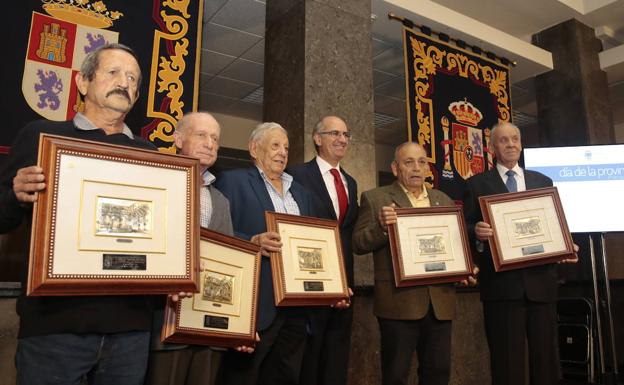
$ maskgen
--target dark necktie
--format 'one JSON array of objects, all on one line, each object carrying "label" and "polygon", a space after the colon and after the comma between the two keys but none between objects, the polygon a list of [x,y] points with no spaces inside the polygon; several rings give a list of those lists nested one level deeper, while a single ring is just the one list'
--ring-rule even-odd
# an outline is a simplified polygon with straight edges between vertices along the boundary
[{"label": "dark necktie", "polygon": [[347,210],[348,202],[346,191],[339,172],[337,169],[333,168],[330,171],[334,179],[334,183],[336,190],[338,199],[339,211],[338,215],[339,223],[342,224]]},{"label": "dark necktie", "polygon": [[512,170],[509,170],[505,173],[508,177],[506,182],[506,186],[509,192],[517,192],[517,183],[515,178],[516,172]]}]

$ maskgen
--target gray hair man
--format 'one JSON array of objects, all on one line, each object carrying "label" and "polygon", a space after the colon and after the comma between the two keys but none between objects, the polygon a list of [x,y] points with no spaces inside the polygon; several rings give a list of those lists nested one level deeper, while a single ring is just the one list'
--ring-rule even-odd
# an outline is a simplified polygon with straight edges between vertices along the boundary
[{"label": "gray hair man", "polygon": [[419,383],[445,385],[449,383],[451,360],[451,325],[455,315],[455,287],[447,284],[398,288],[394,285],[392,260],[387,230],[388,225],[397,221],[396,208],[420,208],[440,206],[453,206],[454,202],[444,192],[426,187],[425,180],[429,171],[429,164],[426,152],[418,143],[407,142],[397,146],[391,168],[396,180],[393,184],[362,193],[360,211],[353,235],[353,249],[358,254],[373,253],[375,286],[374,295],[374,313],[378,319],[381,338],[381,361],[382,381],[384,385],[407,384],[413,353],[417,350]]},{"label": "gray hair man", "polygon": [[[353,269],[353,253],[351,243],[354,225],[358,215],[357,183],[345,170],[340,163],[346,155],[352,135],[345,121],[339,117],[330,115],[324,117],[315,125],[312,136],[318,156],[308,162],[289,167],[288,172],[311,193],[314,208],[319,218],[338,220],[345,268],[350,288],[354,286]],[[313,333],[307,345],[301,376],[301,385],[323,385],[328,384],[337,385],[346,384],[350,344],[351,327],[353,316],[353,308],[341,309],[319,307],[312,312]]]},{"label": "gray hair man", "polygon": [[306,342],[308,321],[307,310],[299,307],[279,308],[275,306],[274,299],[270,253],[281,251],[282,242],[278,233],[267,231],[264,215],[265,211],[272,211],[297,215],[314,216],[309,193],[288,174],[284,171],[287,165],[289,144],[287,133],[282,126],[276,123],[262,123],[251,133],[248,146],[254,165],[247,169],[230,170],[223,172],[216,183],[217,188],[229,199],[234,230],[237,236],[258,243],[261,247],[263,255],[261,266],[257,326],[260,336],[260,341],[253,354],[245,355],[229,351],[224,358],[220,383],[229,385],[264,384],[298,384],[303,353]]},{"label": "gray hair man", "polygon": [[[192,112],[186,114],[178,121],[174,134],[174,142],[179,154],[193,157],[199,159],[202,178],[202,185],[200,189],[200,223],[202,227],[223,233],[227,235],[233,235],[233,230],[230,214],[229,201],[212,185],[217,178],[208,170],[216,163],[220,140],[221,127],[212,115],[206,112]],[[177,344],[160,343],[160,332],[163,321],[163,308],[159,307],[154,314],[154,326],[152,338],[152,351],[150,357],[146,385],[209,385],[216,384],[216,377],[222,354],[220,350],[214,350],[207,346],[192,346]],[[249,349],[240,346],[238,350]],[[192,299],[182,299],[188,301]]]},{"label": "gray hair man", "polygon": [[[469,236],[474,242],[473,257],[480,268],[480,289],[483,305],[486,334],[490,350],[492,385],[524,385],[526,348],[528,346],[530,385],[545,385],[559,383],[559,363],[557,349],[556,315],[557,275],[554,264],[531,267],[495,273],[488,241],[494,234],[490,224],[483,221],[478,197],[552,186],[552,180],[541,173],[522,169],[518,163],[522,151],[521,134],[517,126],[507,122],[502,122],[494,126],[491,139],[496,159],[496,167],[467,179],[464,201],[464,210]],[[575,258],[565,262],[577,262]]]},{"label": "gray hair man", "polygon": [[[18,300],[17,307],[20,318],[19,340],[16,355],[17,381],[19,385],[60,384],[78,384],[84,378],[90,383],[139,385],[143,383],[148,356],[153,298],[148,296],[133,296],[27,297],[22,294]],[[134,135],[123,121],[138,98],[141,74],[137,57],[131,49],[119,44],[107,44],[88,54],[81,69],[74,79],[84,102],[84,111],[67,122],[36,121],[27,124],[19,133],[12,146],[5,168],[0,176],[0,232],[6,232],[15,228],[25,219],[30,227],[31,203],[36,201],[38,193],[47,187],[42,168],[36,166],[38,137],[42,133],[155,150],[152,144]]]}]

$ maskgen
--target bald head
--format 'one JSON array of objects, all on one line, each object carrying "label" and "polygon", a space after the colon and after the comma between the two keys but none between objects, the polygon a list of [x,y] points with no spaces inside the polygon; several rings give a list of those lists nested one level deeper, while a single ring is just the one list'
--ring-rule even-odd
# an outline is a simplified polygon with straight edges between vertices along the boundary
[{"label": "bald head", "polygon": [[521,136],[519,128],[513,124],[508,122],[501,122],[493,126],[491,140],[492,138],[492,144],[498,164],[502,165],[509,169],[513,168],[517,164],[521,154],[522,149],[521,140]]},{"label": "bald head", "polygon": [[350,139],[350,132],[344,120],[336,116],[326,116],[319,121],[316,125],[313,132],[313,138],[318,155],[323,159],[335,167],[345,157]]},{"label": "bald head", "polygon": [[216,161],[220,140],[220,126],[214,117],[210,114],[206,112],[193,112],[184,115],[179,121],[174,132],[174,142],[178,150],[181,154],[197,158],[200,160],[200,164],[203,171],[212,166]]},{"label": "bald head", "polygon": [[395,148],[395,158],[391,165],[392,171],[397,180],[404,188],[413,193],[421,194],[425,180],[429,172],[429,164],[426,151],[420,144],[412,142],[406,142]]}]

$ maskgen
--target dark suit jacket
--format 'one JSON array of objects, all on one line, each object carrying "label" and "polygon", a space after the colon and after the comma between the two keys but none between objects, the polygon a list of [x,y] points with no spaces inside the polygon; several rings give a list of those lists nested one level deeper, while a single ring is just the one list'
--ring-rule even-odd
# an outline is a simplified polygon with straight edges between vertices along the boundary
[{"label": "dark suit jacket", "polygon": [[[557,294],[557,278],[556,265],[553,264],[495,273],[491,253],[488,243],[484,242],[484,250],[480,253],[476,248],[476,239],[474,229],[477,222],[483,220],[479,204],[478,197],[509,192],[496,168],[494,168],[486,172],[473,176],[467,180],[464,199],[464,212],[468,231],[471,242],[473,258],[480,268],[479,279],[482,300],[499,300],[527,298],[532,301],[543,302],[555,301]],[[525,181],[527,190],[532,189],[553,186],[552,180],[543,174],[528,170],[524,170]]]},{"label": "dark suit jacket", "polygon": [[[374,312],[376,316],[384,318],[402,320],[417,320],[423,318],[428,312],[430,302],[433,308],[436,318],[440,320],[450,320],[454,318],[455,312],[455,288],[451,285],[443,285],[421,286],[397,288],[394,281],[391,252],[387,234],[383,232],[378,220],[378,214],[381,207],[395,203],[397,207],[412,207],[408,197],[397,182],[390,185],[377,188],[363,193],[360,202],[360,213],[356,223],[353,238],[353,244],[354,252],[358,254],[373,252],[375,281],[374,294]],[[442,191],[427,189],[431,206],[453,206],[454,202]]]},{"label": "dark suit jacket", "polygon": [[[251,168],[226,171],[220,174],[214,186],[229,200],[234,234],[243,239],[249,240],[253,236],[260,233],[267,232],[264,211],[275,211],[274,207],[263,180],[256,166],[249,167]],[[267,329],[275,319],[276,311],[273,289],[271,264],[269,258],[262,256],[261,263],[260,288],[258,309],[257,328],[261,331]],[[301,185],[293,181],[290,191],[298,205],[301,216],[314,216],[310,195]]]},{"label": "dark suit jacket", "polygon": [[[287,172],[293,176],[295,180],[312,193],[312,204],[318,218],[337,220],[331,199],[319,169],[316,157],[309,162],[289,167]],[[358,214],[357,191],[357,182],[341,168],[342,175],[346,178],[348,190],[349,205],[343,222],[340,226],[340,230],[344,261],[348,280],[350,287],[354,286],[353,259],[353,253],[351,243],[353,231]]]}]

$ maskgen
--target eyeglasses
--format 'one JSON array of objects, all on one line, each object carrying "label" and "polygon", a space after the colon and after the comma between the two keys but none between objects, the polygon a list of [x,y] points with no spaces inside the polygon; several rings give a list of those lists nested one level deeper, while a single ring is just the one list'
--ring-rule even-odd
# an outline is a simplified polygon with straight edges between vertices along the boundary
[{"label": "eyeglasses", "polygon": [[345,139],[348,140],[352,138],[352,133],[349,131],[341,131],[335,130],[333,131],[319,132],[320,135],[328,135],[335,139],[339,138],[340,136],[344,136]]}]

